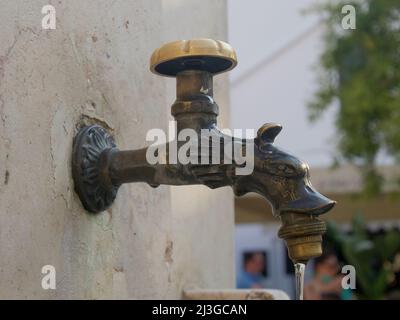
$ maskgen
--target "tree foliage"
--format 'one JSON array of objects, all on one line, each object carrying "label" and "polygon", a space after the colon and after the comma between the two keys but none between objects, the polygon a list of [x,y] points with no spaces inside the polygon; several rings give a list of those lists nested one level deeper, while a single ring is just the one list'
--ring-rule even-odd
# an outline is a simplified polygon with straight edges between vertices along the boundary
[{"label": "tree foliage", "polygon": [[342,256],[346,264],[353,265],[356,270],[357,286],[358,295],[363,298],[372,299],[383,299],[396,278],[395,274],[399,272],[398,267],[395,262],[396,258],[400,255],[400,231],[395,229],[388,230],[380,234],[372,235],[368,234],[366,223],[361,215],[354,215],[352,223],[352,232],[348,233],[342,232],[334,222],[328,222],[326,238],[336,249]]},{"label": "tree foliage", "polygon": [[[336,117],[336,125],[338,133],[338,150],[342,159],[360,166],[364,179],[365,191],[371,195],[381,190],[382,178],[377,174],[376,167],[377,155],[382,151],[393,157],[397,162],[400,158],[400,0],[374,0],[346,1],[332,1],[317,8],[318,13],[323,15],[326,27],[325,38],[325,48],[321,56],[319,78],[319,88],[309,106],[309,113],[311,120],[315,120],[329,108],[334,105],[338,106]],[[347,4],[352,4],[356,10],[356,30],[344,30],[341,23],[343,18],[342,7]]]}]

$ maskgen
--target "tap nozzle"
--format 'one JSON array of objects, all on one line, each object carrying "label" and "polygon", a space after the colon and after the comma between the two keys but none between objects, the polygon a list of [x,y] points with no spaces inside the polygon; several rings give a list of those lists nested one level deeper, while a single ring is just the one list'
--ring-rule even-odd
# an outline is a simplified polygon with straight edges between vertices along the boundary
[{"label": "tap nozzle", "polygon": [[281,215],[282,226],[279,230],[278,235],[280,238],[284,239],[288,250],[288,254],[291,260],[295,263],[306,263],[309,259],[320,256],[322,253],[322,236],[326,230],[325,222],[321,220],[315,215],[303,213],[298,213],[286,212]]}]

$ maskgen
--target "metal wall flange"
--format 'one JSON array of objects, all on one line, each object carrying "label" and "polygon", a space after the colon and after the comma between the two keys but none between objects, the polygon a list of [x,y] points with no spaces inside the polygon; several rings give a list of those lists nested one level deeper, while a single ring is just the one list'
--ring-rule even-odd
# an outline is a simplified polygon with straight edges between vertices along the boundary
[{"label": "metal wall flange", "polygon": [[109,151],[115,149],[116,145],[112,136],[102,127],[98,125],[84,126],[76,136],[73,143],[72,173],[75,185],[75,190],[79,196],[85,209],[93,213],[104,211],[112,204],[116,196],[119,186],[107,181],[107,174],[103,171],[107,169],[107,155],[109,155]]},{"label": "metal wall flange", "polygon": [[[113,138],[103,127],[96,125],[82,128],[74,140],[72,166],[75,189],[79,196],[85,209],[91,212],[101,212],[111,205],[121,184],[135,182],[144,182],[153,187],[163,184],[168,185],[190,185],[201,184],[213,189],[225,186],[231,186],[236,195],[240,196],[250,192],[256,192],[269,201],[275,215],[281,218],[283,224],[279,234],[285,239],[292,260],[304,262],[310,258],[321,254],[322,233],[325,229],[323,222],[316,217],[327,212],[334,206],[335,202],[318,193],[311,185],[308,165],[296,157],[276,147],[273,142],[283,127],[274,123],[267,123],[259,129],[255,138],[245,139],[228,136],[217,127],[218,106],[213,97],[213,75],[230,70],[237,64],[236,55],[232,47],[226,43],[209,39],[196,39],[179,41],[167,44],[156,50],[151,57],[150,70],[159,75],[176,77],[177,96],[171,110],[176,121],[177,135],[187,128],[196,134],[196,140],[201,141],[203,129],[212,133],[218,144],[219,159],[224,159],[224,151],[231,155],[232,151],[224,150],[224,139],[232,142],[242,154],[246,153],[250,145],[252,170],[245,174],[235,173],[244,164],[234,159],[230,162],[185,164],[170,160],[176,156],[178,141],[174,141],[163,144],[166,161],[150,164],[146,155],[150,147],[134,150],[118,151]],[[209,152],[206,157],[198,147],[197,159],[209,158]]]}]

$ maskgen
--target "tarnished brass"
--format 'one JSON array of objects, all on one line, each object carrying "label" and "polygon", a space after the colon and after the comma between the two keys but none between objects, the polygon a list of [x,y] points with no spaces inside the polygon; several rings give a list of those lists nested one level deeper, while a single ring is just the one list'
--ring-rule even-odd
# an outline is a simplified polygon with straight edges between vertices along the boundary
[{"label": "tarnished brass", "polygon": [[237,64],[236,54],[233,48],[227,43],[219,40],[205,39],[193,39],[191,40],[182,40],[168,43],[155,50],[152,55],[150,61],[150,69],[153,73],[165,76],[171,76],[175,77],[180,71],[189,70],[204,70],[214,74],[224,72],[233,69]]},{"label": "tarnished brass", "polygon": [[[145,182],[154,187],[161,184],[174,185],[185,185],[202,184],[212,188],[231,186],[238,197],[249,192],[256,192],[268,200],[273,209],[274,215],[282,219],[282,226],[278,235],[285,240],[292,260],[296,262],[304,262],[311,258],[321,254],[321,241],[325,226],[318,216],[330,210],[336,203],[314,190],[310,182],[308,165],[297,158],[275,147],[273,142],[283,126],[273,123],[267,123],[258,130],[256,138],[249,140],[230,137],[223,134],[217,127],[218,106],[213,99],[213,75],[233,68],[236,64],[236,54],[228,44],[219,41],[200,39],[170,43],[156,50],[151,59],[151,70],[158,74],[177,77],[177,97],[171,109],[172,114],[177,122],[177,132],[189,128],[194,130],[201,140],[201,129],[207,129],[220,140],[229,139],[245,152],[246,146],[250,144],[254,151],[254,171],[246,175],[237,175],[235,170],[242,165],[237,163],[201,164],[175,164],[168,161],[164,164],[149,164],[146,158],[147,148],[120,152],[116,147],[113,139],[103,127],[96,125],[82,128],[74,140],[72,165],[75,188],[85,208],[94,213],[102,211],[111,205],[121,184],[132,182]],[[170,142],[166,146],[168,160],[169,154],[175,152]],[[225,150],[223,144],[218,143],[222,161]]]},{"label": "tarnished brass", "polygon": [[311,258],[319,256],[322,254],[322,236],[326,229],[325,223],[319,219],[316,215],[312,215],[301,213],[294,213],[288,212],[288,213],[281,215],[282,226],[277,235],[285,240],[289,256],[294,262],[306,263]]}]

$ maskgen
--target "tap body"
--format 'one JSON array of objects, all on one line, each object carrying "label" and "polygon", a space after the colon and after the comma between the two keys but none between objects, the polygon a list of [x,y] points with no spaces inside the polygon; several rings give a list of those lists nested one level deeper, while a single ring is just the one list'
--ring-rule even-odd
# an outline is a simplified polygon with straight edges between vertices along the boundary
[{"label": "tap body", "polygon": [[[238,197],[252,191],[258,193],[270,202],[277,217],[285,212],[293,212],[314,214],[319,215],[328,209],[335,203],[314,190],[310,181],[308,165],[294,156],[283,151],[273,145],[274,139],[282,127],[277,124],[266,124],[259,130],[256,139],[243,139],[227,136],[217,128],[218,107],[213,98],[212,77],[209,73],[202,71],[185,71],[177,75],[177,99],[172,107],[172,112],[177,124],[177,136],[183,130],[190,129],[194,130],[198,136],[197,142],[202,140],[202,130],[209,131],[214,143],[209,145],[210,150],[199,147],[199,163],[195,165],[191,164],[169,163],[171,149],[176,153],[183,143],[178,141],[170,142],[164,147],[158,149],[167,150],[163,163],[157,164],[149,164],[147,157],[150,148],[127,151],[120,151],[115,148],[105,151],[103,155],[106,160],[108,178],[114,186],[132,182],[145,182],[152,186],[157,186],[161,184],[172,185],[185,185],[202,184],[212,188],[231,186]],[[252,153],[254,157],[253,172],[247,175],[236,175],[235,170],[243,164],[237,164],[234,160],[224,164],[226,141],[232,142],[233,145],[238,145],[243,155],[251,145],[254,149]],[[201,164],[202,151],[209,151],[210,155],[217,142],[219,144],[220,162],[216,164],[209,163]],[[176,142],[177,148],[172,145]]]}]

